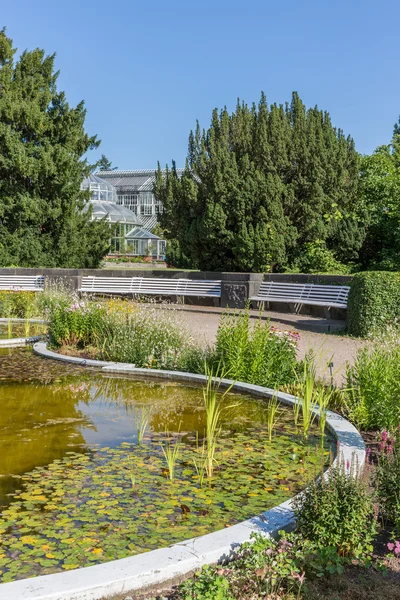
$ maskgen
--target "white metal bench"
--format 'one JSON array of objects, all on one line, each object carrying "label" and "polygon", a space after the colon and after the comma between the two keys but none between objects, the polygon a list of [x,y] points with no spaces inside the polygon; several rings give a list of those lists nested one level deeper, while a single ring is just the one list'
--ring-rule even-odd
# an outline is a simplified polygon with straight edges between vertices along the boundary
[{"label": "white metal bench", "polygon": [[44,287],[44,276],[42,275],[33,276],[17,275],[0,275],[0,290],[23,291],[43,291]]},{"label": "white metal bench", "polygon": [[308,284],[282,283],[269,281],[261,283],[258,294],[250,298],[250,301],[265,302],[273,302],[294,303],[296,312],[300,310],[301,305],[313,305],[331,308],[347,308],[347,302],[350,286],[344,286]]},{"label": "white metal bench", "polygon": [[165,296],[164,295],[208,297],[217,298],[221,298],[221,281],[217,280],[198,280],[182,279],[133,277],[128,278],[124,277],[107,277],[87,276],[82,278],[82,282],[79,291],[89,293],[114,294],[153,295]]}]

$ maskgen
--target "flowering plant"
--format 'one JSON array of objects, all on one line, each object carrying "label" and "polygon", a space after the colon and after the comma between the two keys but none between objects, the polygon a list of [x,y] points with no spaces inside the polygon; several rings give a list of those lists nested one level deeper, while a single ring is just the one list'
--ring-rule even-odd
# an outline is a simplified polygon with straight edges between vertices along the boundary
[{"label": "flowering plant", "polygon": [[384,429],[378,437],[379,445],[379,454],[375,471],[374,480],[381,515],[386,523],[393,527],[393,534],[396,536],[400,534],[400,426],[394,432],[390,432]]}]

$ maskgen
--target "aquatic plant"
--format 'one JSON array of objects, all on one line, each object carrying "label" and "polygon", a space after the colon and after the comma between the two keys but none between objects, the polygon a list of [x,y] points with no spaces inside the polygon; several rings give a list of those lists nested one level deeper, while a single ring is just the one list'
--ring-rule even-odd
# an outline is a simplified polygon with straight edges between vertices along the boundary
[{"label": "aquatic plant", "polygon": [[[166,439],[164,444],[160,444],[160,446],[167,464],[168,469],[169,473],[169,479],[174,482],[175,469],[180,453],[182,444],[181,439],[178,437],[173,438],[173,437],[169,431],[165,430]],[[178,435],[180,430],[180,425],[178,429]]]},{"label": "aquatic plant", "polygon": [[267,414],[267,422],[268,442],[272,442],[273,431],[277,424],[279,419],[278,411],[280,406],[278,399],[276,394],[274,394],[268,403],[266,412]]},{"label": "aquatic plant", "polygon": [[150,407],[145,407],[140,410],[138,423],[137,440],[138,444],[142,443],[145,433],[151,417],[152,411]]},{"label": "aquatic plant", "polygon": [[193,463],[195,467],[196,473],[199,481],[200,487],[203,487],[205,477],[207,473],[206,465],[207,461],[207,456],[205,444],[205,440],[203,438],[203,442],[200,447],[199,444],[198,432],[196,432],[196,457],[193,458]]},{"label": "aquatic plant", "polygon": [[222,402],[233,386],[233,382],[223,393],[219,392],[222,380],[226,374],[222,374],[218,377],[222,367],[218,365],[215,377],[213,370],[205,362],[204,369],[207,379],[206,387],[203,390],[203,396],[206,415],[206,434],[205,438],[206,456],[205,467],[208,478],[212,478],[214,473],[215,458],[218,439],[221,431],[221,427],[220,423],[222,410]]}]

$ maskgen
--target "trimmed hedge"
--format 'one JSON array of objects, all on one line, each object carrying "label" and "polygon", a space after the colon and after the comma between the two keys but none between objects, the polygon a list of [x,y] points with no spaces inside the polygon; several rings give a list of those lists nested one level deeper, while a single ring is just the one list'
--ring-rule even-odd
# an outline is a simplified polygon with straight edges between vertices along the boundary
[{"label": "trimmed hedge", "polygon": [[355,274],[350,285],[351,289],[348,300],[347,317],[347,327],[350,334],[361,337],[368,337],[384,331],[388,326],[400,326],[400,272],[372,271],[370,272],[362,272]]}]

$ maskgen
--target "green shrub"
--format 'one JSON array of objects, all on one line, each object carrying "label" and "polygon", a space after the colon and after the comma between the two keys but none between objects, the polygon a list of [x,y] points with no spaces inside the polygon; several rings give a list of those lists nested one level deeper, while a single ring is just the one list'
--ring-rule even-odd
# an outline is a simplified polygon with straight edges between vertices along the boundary
[{"label": "green shrub", "polygon": [[372,496],[369,491],[367,483],[352,464],[340,464],[330,469],[328,478],[321,477],[312,484],[301,494],[295,498],[293,502],[294,510],[297,521],[297,531],[306,539],[316,543],[320,549],[333,547],[340,556],[352,558],[362,558],[371,553],[372,549],[372,542],[376,534],[376,519]]},{"label": "green shrub", "polygon": [[318,273],[347,274],[350,272],[350,268],[337,260],[333,251],[327,248],[324,241],[320,240],[317,240],[313,242],[306,243],[298,259],[295,264],[295,270],[301,273],[317,274]]},{"label": "green shrub", "polygon": [[294,382],[296,370],[298,366],[296,359],[296,336],[288,332],[281,332],[273,329],[268,322],[263,321],[260,317],[252,326],[248,309],[237,315],[223,315],[217,332],[215,360],[220,364],[231,379],[269,387],[276,387]]},{"label": "green shrub", "polygon": [[344,394],[346,409],[349,419],[355,423],[358,427],[366,429],[378,429],[387,428],[391,430],[400,425],[400,346],[397,341],[389,340],[385,343],[376,342],[372,348],[363,348],[358,350],[353,367],[347,364],[346,371],[347,382]]},{"label": "green shrub", "polygon": [[398,427],[395,432],[390,434],[385,430],[381,433],[380,450],[374,476],[374,482],[381,516],[387,524],[393,528],[393,534],[397,539],[400,534],[400,432]]},{"label": "green shrub", "polygon": [[347,316],[347,325],[349,333],[356,336],[365,337],[372,336],[385,331],[389,326],[396,327],[400,325],[400,273],[392,272],[380,272],[364,272],[358,273],[353,277],[348,301]]}]

